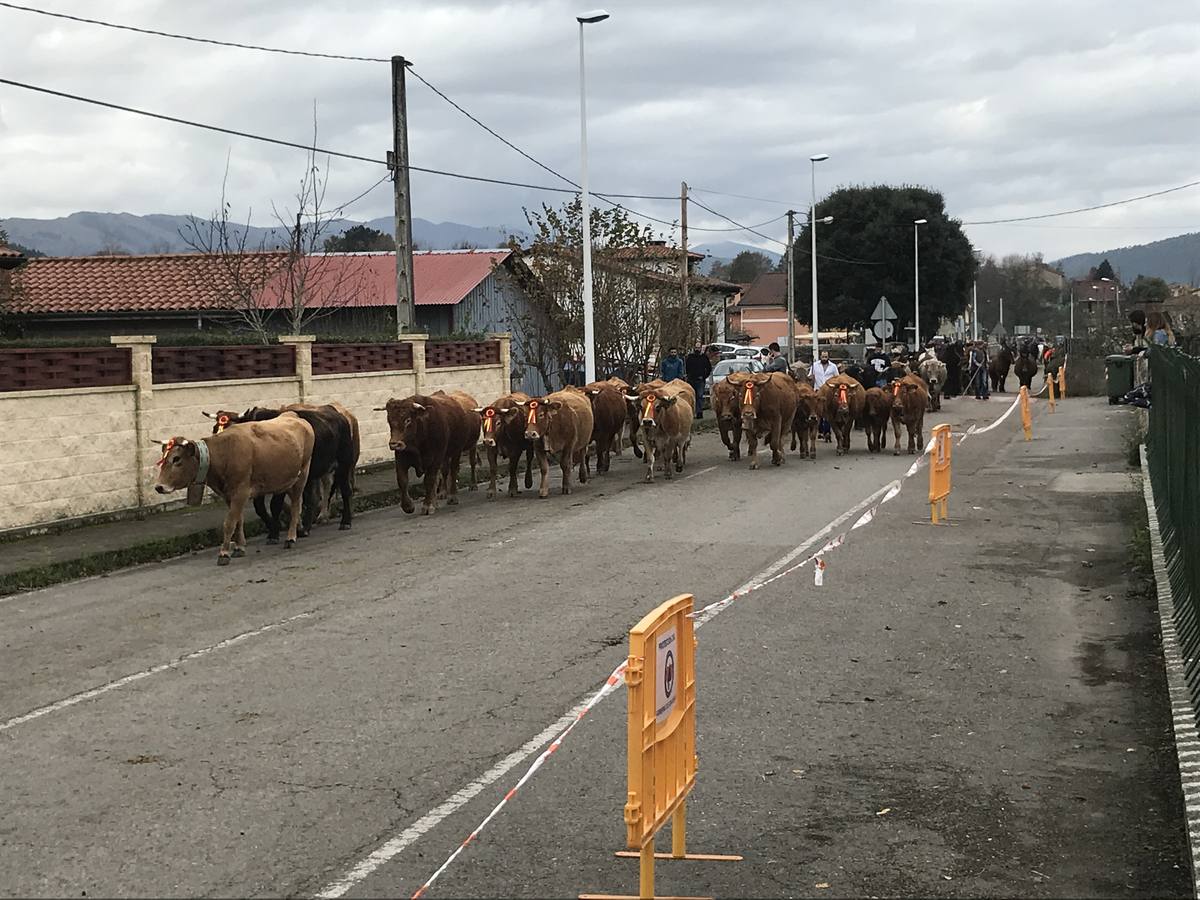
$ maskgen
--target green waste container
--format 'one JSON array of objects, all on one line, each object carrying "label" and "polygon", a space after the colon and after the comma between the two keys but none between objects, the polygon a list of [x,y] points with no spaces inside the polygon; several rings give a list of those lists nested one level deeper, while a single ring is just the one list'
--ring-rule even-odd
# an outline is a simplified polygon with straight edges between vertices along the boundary
[{"label": "green waste container", "polygon": [[1106,357],[1106,377],[1108,398],[1110,404],[1115,404],[1126,394],[1133,389],[1134,369],[1134,357],[1121,354],[1114,354]]}]

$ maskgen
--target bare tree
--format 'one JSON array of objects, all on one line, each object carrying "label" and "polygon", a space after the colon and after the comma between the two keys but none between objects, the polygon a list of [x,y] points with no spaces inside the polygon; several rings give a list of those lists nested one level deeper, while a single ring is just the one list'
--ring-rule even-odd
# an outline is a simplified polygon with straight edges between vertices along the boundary
[{"label": "bare tree", "polygon": [[180,235],[189,247],[202,255],[193,271],[199,284],[221,300],[221,306],[235,313],[241,327],[266,344],[273,334],[272,321],[278,318],[287,334],[305,333],[319,320],[351,305],[367,284],[366,259],[324,252],[325,242],[335,229],[345,206],[329,210],[325,204],[328,176],[328,158],[321,167],[315,147],[318,129],[314,110],[313,143],[291,204],[281,207],[272,201],[272,213],[278,225],[252,242],[251,209],[244,225],[231,219],[232,206],[227,196],[228,160],[223,181],[220,207],[207,221],[191,217]]}]

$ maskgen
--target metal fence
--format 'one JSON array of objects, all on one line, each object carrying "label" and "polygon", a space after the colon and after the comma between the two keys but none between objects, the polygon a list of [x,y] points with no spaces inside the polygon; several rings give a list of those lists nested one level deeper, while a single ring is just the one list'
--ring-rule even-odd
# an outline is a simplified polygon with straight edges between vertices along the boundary
[{"label": "metal fence", "polygon": [[1200,360],[1174,348],[1151,347],[1150,364],[1153,389],[1147,444],[1148,459],[1169,578],[1175,599],[1177,628],[1186,664],[1188,682],[1194,691],[1200,688],[1200,555],[1195,544],[1200,537]]}]

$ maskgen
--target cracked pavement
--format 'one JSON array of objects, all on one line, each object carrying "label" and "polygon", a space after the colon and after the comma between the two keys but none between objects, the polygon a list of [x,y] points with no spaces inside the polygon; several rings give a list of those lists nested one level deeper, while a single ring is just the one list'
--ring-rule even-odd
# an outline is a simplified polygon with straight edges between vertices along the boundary
[{"label": "cracked pavement", "polygon": [[[320,527],[292,553],[252,541],[248,556],[218,570],[214,551],[1,600],[0,722],[304,611],[313,614],[0,733],[0,893],[14,896],[311,895],[530,739],[595,688],[623,657],[628,627],[674,593],[695,592],[698,606],[724,596],[909,466],[911,457],[868,456],[858,432],[848,458],[820,444],[820,459],[752,472],[727,460],[715,434],[698,435],[689,454],[689,480],[642,485],[643,468],[627,454],[569,497],[486,500],[481,489],[427,520],[388,509],[356,517],[353,532]],[[693,850],[747,854],[737,867],[659,867],[660,889],[733,896],[1172,894],[1187,888],[1169,723],[1154,687],[1161,676],[1151,606],[1130,596],[1123,556],[1133,495],[1053,494],[1046,485],[1056,474],[1119,468],[1121,412],[1074,399],[1049,420],[1039,409],[1033,445],[1007,426],[955,449],[954,526],[934,534],[926,525],[925,472],[830,559],[823,589],[805,569],[737,602],[698,634],[700,776],[689,814]],[[636,883],[635,863],[611,858],[623,838],[625,694],[602,703],[429,896],[573,896],[582,890],[630,891]],[[524,762],[354,888],[350,896],[410,895],[516,781]],[[964,427],[998,415],[1005,406],[952,401],[930,419]]]}]

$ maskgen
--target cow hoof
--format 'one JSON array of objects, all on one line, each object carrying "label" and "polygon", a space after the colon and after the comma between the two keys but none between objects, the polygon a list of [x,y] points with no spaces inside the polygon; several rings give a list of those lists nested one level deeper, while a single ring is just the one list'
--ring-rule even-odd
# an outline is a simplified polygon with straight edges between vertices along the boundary
[{"label": "cow hoof", "polygon": [[[488,491],[486,496],[488,501],[492,501],[496,500],[496,493],[493,491]],[[511,497],[511,491],[510,494]]]},{"label": "cow hoof", "polygon": [[549,495],[548,490],[547,492],[543,492],[539,491],[539,499],[548,499]]},{"label": "cow hoof", "polygon": [[469,485],[468,490],[471,491],[476,491],[477,489],[477,485],[473,482]]},{"label": "cow hoof", "polygon": [[676,464],[675,469],[676,473],[682,473],[684,468],[682,464]]},{"label": "cow hoof", "polygon": [[279,544],[279,537],[272,537],[268,536],[266,540],[266,544],[270,545]]},{"label": "cow hoof", "polygon": [[245,557],[246,553],[245,549],[239,547],[232,550],[232,557],[237,558]]},{"label": "cow hoof", "polygon": [[755,462],[750,464],[750,470],[756,470],[759,468],[757,462]]},{"label": "cow hoof", "polygon": [[339,524],[339,530],[344,531],[351,530],[352,526],[351,523],[346,522]]},{"label": "cow hoof", "polygon": [[223,554],[219,554],[217,562],[218,566],[225,566],[230,564],[231,560],[230,556]]},{"label": "cow hoof", "polygon": [[895,449],[893,456],[898,456],[900,455],[900,451],[897,447],[897,449]]},{"label": "cow hoof", "polygon": [[459,501],[456,496],[451,496],[447,501],[447,505],[458,505]]},{"label": "cow hoof", "polygon": [[780,459],[772,459],[772,465],[777,467],[782,465],[784,460]]},{"label": "cow hoof", "polygon": [[404,505],[402,503],[402,510],[407,514],[412,514],[415,512],[415,508],[412,504]]},{"label": "cow hoof", "polygon": [[423,506],[421,512],[422,515],[429,516],[434,514],[434,508],[427,506]]},{"label": "cow hoof", "polygon": [[289,539],[284,542],[283,547],[286,551],[294,548],[296,541],[292,539]]}]

